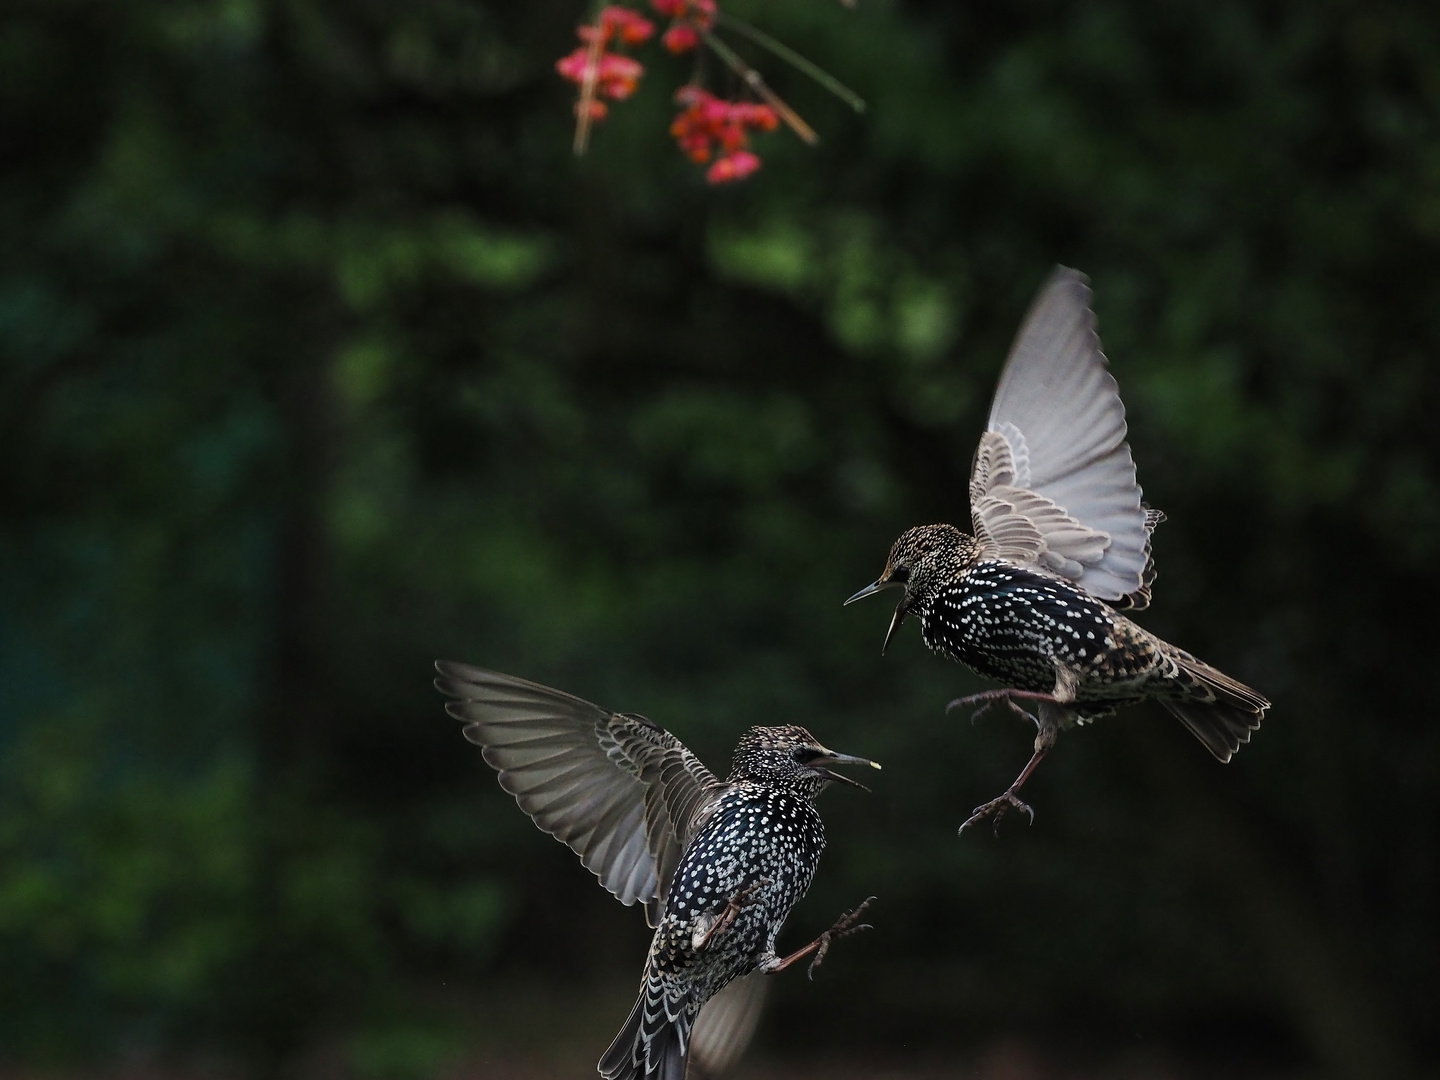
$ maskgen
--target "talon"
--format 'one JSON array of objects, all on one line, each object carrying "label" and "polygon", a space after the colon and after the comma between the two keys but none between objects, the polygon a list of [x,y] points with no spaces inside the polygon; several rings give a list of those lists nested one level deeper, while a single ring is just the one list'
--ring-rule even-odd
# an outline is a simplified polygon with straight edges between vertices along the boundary
[{"label": "talon", "polygon": [[814,954],[807,971],[807,977],[813,980],[813,972],[820,964],[834,942],[842,938],[872,927],[868,924],[852,925],[859,916],[877,897],[870,896],[854,909],[842,915],[831,928],[820,935],[811,943],[782,959],[771,953],[760,962],[760,970],[773,973],[782,971],[807,955]]},{"label": "talon", "polygon": [[807,968],[807,980],[813,981],[814,971],[820,965],[828,951],[831,939],[829,931],[821,935],[821,943],[817,948],[814,957]]},{"label": "talon", "polygon": [[1000,821],[1011,807],[1024,811],[1028,817],[1029,823],[1033,825],[1034,817],[1033,808],[1021,800],[1010,790],[999,797],[976,808],[970,817],[960,827],[957,835],[962,835],[966,829],[988,818],[993,818],[993,832],[997,839]]},{"label": "talon", "polygon": [[[814,970],[819,967],[834,942],[859,932],[874,928],[869,924],[862,924],[854,926],[845,926],[840,930],[841,923],[837,923],[837,927],[825,932],[821,935],[815,955],[807,969],[807,979],[813,981]],[[850,916],[846,919],[858,913],[859,909]]]},{"label": "talon", "polygon": [[998,704],[1003,702],[1015,714],[1040,727],[1040,721],[1016,702],[1017,697],[1029,700],[1053,700],[1052,695],[1026,691],[1008,690],[985,691],[951,700],[945,707],[946,714],[961,708],[976,706],[970,720],[973,725],[979,717]]},{"label": "talon", "polygon": [[[974,695],[951,700],[944,708],[947,715],[955,710],[964,708],[972,704]],[[972,714],[971,721],[989,709],[995,703],[991,701],[986,701]]]},{"label": "talon", "polygon": [[772,884],[771,879],[762,877],[740,891],[731,898],[717,916],[706,913],[697,917],[692,933],[692,949],[697,952],[707,947],[714,938],[729,929],[742,909],[752,902],[753,895],[758,891]]}]

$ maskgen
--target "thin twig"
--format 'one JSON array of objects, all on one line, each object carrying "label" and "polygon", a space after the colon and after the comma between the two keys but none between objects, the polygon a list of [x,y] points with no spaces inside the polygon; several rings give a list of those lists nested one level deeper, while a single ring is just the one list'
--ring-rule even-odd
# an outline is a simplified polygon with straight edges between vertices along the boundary
[{"label": "thin twig", "polygon": [[866,104],[862,98],[817,65],[766,33],[744,21],[726,13],[718,13],[722,24],[733,29],[807,75],[859,113],[865,112]]},{"label": "thin twig", "polygon": [[755,93],[774,109],[782,120],[807,144],[814,145],[820,140],[814,130],[764,82],[758,71],[746,64],[742,58],[709,30],[700,30],[703,40]]},{"label": "thin twig", "polygon": [[598,18],[591,39],[588,43],[586,59],[577,106],[577,122],[573,148],[575,156],[583,156],[587,148],[589,132],[591,127],[599,60],[603,44]]}]

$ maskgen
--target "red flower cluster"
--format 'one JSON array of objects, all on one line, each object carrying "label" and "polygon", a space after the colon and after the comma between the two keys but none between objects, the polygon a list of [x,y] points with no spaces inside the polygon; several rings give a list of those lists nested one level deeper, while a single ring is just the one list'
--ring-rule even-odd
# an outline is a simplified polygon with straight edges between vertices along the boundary
[{"label": "red flower cluster", "polygon": [[[558,74],[580,86],[574,152],[583,154],[591,124],[607,115],[605,100],[624,100],[634,92],[644,71],[642,64],[619,50],[647,42],[655,33],[655,24],[629,7],[614,3],[603,8],[593,24],[580,25],[576,30],[582,45],[556,63]],[[708,164],[705,176],[712,185],[741,180],[760,168],[760,158],[748,149],[749,131],[775,131],[780,119],[771,105],[724,101],[694,85],[678,91],[676,101],[683,108],[670,127],[682,150],[695,164]],[[677,54],[695,49],[703,41],[709,43],[723,60],[754,85],[759,77],[709,34],[719,19],[717,0],[648,0],[655,13],[671,22],[661,41],[668,50]],[[787,121],[805,138],[801,122],[787,114]]]},{"label": "red flower cluster", "polygon": [[651,5],[658,14],[672,19],[672,23],[662,37],[662,43],[671,53],[678,54],[697,48],[703,31],[709,30],[716,18],[717,12],[715,0],[651,0]]},{"label": "red flower cluster", "polygon": [[706,172],[706,181],[715,184],[744,179],[760,167],[760,158],[748,150],[747,128],[769,132],[778,128],[778,117],[769,105],[722,101],[698,86],[684,86],[676,95],[676,102],[684,107],[669,129],[682,150],[694,163],[701,164],[710,161],[714,147],[718,144],[719,154]]},{"label": "red flower cluster", "polygon": [[[640,44],[649,39],[654,31],[654,24],[630,9],[612,5],[603,9],[595,25],[583,25],[577,28],[577,35],[584,44],[557,62],[557,71],[564,77],[583,87],[588,77],[593,81],[594,95],[622,101],[633,93],[643,72],[643,65],[631,58],[605,49],[614,41],[624,45]],[[591,100],[589,107],[590,119],[600,119],[606,115],[606,106],[598,100]]]}]

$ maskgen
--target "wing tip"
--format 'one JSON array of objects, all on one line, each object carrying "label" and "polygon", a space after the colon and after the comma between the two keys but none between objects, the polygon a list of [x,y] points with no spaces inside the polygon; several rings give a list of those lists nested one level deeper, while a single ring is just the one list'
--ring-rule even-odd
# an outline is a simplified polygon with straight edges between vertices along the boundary
[{"label": "wing tip", "polygon": [[1067,284],[1073,284],[1090,292],[1090,279],[1084,272],[1064,264],[1056,264],[1052,269],[1043,288],[1056,287]]},{"label": "wing tip", "polygon": [[482,672],[485,670],[462,662],[442,659],[437,659],[432,663],[438,675],[457,678],[464,678],[469,677],[473,674]]},{"label": "wing tip", "polygon": [[500,674],[482,668],[456,661],[438,659],[433,662],[434,670],[438,673],[431,683],[438,692],[453,698],[465,698],[471,695],[471,691],[483,684],[487,677]]}]

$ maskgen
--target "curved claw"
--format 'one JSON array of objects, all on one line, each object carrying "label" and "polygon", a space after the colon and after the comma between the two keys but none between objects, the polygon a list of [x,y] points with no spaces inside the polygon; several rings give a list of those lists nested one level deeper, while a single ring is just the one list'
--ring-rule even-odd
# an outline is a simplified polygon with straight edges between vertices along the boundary
[{"label": "curved claw", "polygon": [[873,929],[871,924],[851,925],[877,898],[873,895],[868,897],[855,908],[841,916],[830,929],[824,932],[817,941],[817,950],[807,970],[807,979],[813,981],[814,970],[821,964],[830,947],[834,942],[864,930]]},{"label": "curved claw", "polygon": [[1054,696],[1050,694],[1005,688],[1004,689],[984,691],[951,700],[945,707],[946,715],[956,709],[974,706],[978,706],[970,719],[972,724],[989,709],[1002,702],[1020,717],[1040,726],[1040,720],[1020,706],[1016,699],[1043,701],[1054,701]]},{"label": "curved claw", "polygon": [[[965,707],[971,703],[975,695],[970,695],[953,699],[947,703],[944,710],[947,715],[956,709]],[[989,702],[983,707],[988,708]],[[977,713],[984,710],[982,707]]]},{"label": "curved claw", "polygon": [[692,933],[692,947],[697,953],[709,946],[712,939],[728,930],[742,909],[753,902],[752,898],[757,891],[772,884],[771,878],[761,877],[743,889],[730,899],[719,914],[703,914],[697,918]]},{"label": "curved claw", "polygon": [[962,836],[966,829],[987,818],[993,817],[993,833],[998,840],[998,829],[1001,820],[1010,808],[1024,811],[1028,817],[1028,823],[1033,825],[1034,815],[1033,808],[1021,800],[1010,790],[999,797],[975,809],[971,816],[960,826],[957,834]]},{"label": "curved claw", "polygon": [[[954,699],[945,705],[945,712],[947,716],[956,709],[964,708],[973,704],[972,700],[976,695]],[[984,701],[971,715],[970,721],[973,725],[979,717],[992,708],[997,702],[993,699]]]}]

